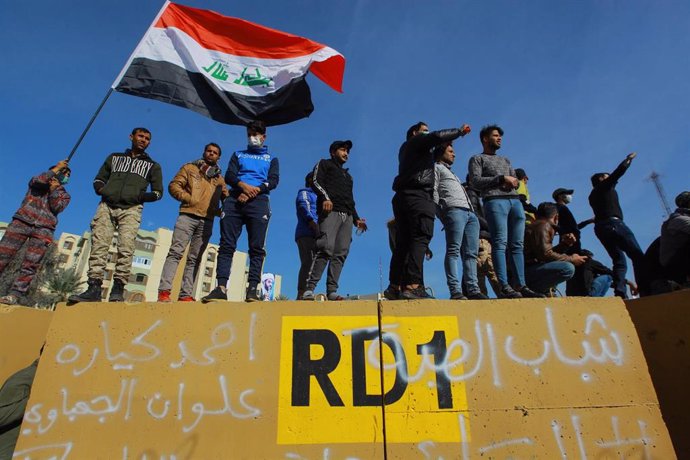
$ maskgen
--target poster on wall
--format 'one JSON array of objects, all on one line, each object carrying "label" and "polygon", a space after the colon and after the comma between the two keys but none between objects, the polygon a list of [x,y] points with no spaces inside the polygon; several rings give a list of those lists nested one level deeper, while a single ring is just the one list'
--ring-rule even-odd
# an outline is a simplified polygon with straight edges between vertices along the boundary
[{"label": "poster on wall", "polygon": [[270,273],[263,273],[261,279],[261,299],[265,301],[270,301],[274,300],[274,293],[275,275]]}]

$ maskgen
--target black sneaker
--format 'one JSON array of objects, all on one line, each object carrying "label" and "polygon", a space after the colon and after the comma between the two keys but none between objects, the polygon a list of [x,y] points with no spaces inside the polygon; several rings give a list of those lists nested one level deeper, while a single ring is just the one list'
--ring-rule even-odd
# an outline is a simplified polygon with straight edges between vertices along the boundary
[{"label": "black sneaker", "polygon": [[259,297],[257,290],[257,286],[251,286],[247,289],[246,294],[245,301],[248,302],[252,302],[259,301],[263,300]]},{"label": "black sneaker", "polygon": [[102,280],[98,279],[89,279],[87,282],[88,286],[87,290],[79,294],[75,294],[70,296],[67,301],[67,305],[73,305],[77,303],[84,302],[99,302],[102,300],[101,296],[101,292]]},{"label": "black sneaker", "polygon": [[384,297],[388,300],[398,300],[401,298],[401,294],[400,289],[389,285],[384,291],[383,293]]},{"label": "black sneaker", "polygon": [[524,296],[519,292],[515,291],[511,286],[507,285],[503,286],[502,285],[500,292],[498,293],[498,297],[504,299],[516,299],[521,298]]},{"label": "black sneaker", "polygon": [[526,286],[522,286],[519,290],[519,291],[523,298],[546,298],[546,295],[542,293],[536,292],[532,290],[528,287]]},{"label": "black sneaker", "polygon": [[201,303],[207,303],[217,301],[227,301],[227,294],[228,293],[224,292],[219,286],[214,289],[206,296],[201,298]]},{"label": "black sneaker", "polygon": [[413,289],[406,290],[402,290],[400,295],[400,299],[408,300],[421,299],[434,299],[434,297],[429,294],[423,286],[418,287]]},{"label": "black sneaker", "polygon": [[467,298],[470,300],[488,300],[489,298],[488,296],[484,294],[480,291],[475,291],[477,292],[472,292],[468,293]]},{"label": "black sneaker", "polygon": [[453,300],[468,300],[467,296],[466,298],[462,293],[453,293],[455,294],[451,294],[450,299]]},{"label": "black sneaker", "polygon": [[124,282],[119,279],[114,279],[108,301],[111,302],[124,302]]}]

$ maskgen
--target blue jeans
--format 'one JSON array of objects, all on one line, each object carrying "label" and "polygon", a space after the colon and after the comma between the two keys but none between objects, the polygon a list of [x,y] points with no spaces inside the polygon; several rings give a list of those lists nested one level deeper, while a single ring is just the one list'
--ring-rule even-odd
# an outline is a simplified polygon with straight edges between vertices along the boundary
[{"label": "blue jeans", "polygon": [[608,291],[611,285],[613,279],[611,275],[603,274],[593,279],[589,292],[589,297],[604,297]]},{"label": "blue jeans", "polygon": [[595,234],[602,244],[612,259],[614,276],[613,275],[614,290],[616,295],[625,298],[627,297],[626,277],[627,270],[626,253],[632,262],[636,280],[641,279],[644,261],[644,254],[639,245],[633,233],[622,220],[613,218],[604,221],[595,223]]},{"label": "blue jeans", "polygon": [[484,213],[491,233],[492,255],[493,262],[497,277],[502,286],[508,285],[506,250],[508,250],[511,257],[509,259],[516,279],[519,286],[525,286],[523,245],[525,226],[525,215],[521,201],[517,198],[498,198],[484,201]]},{"label": "blue jeans", "polygon": [[479,246],[479,232],[480,228],[478,218],[472,211],[460,208],[450,208],[441,214],[441,220],[444,226],[446,238],[446,253],[444,263],[447,282],[451,296],[463,292],[458,273],[458,258],[461,258],[463,267],[462,280],[468,294],[472,294],[480,292],[477,275],[477,262]]},{"label": "blue jeans", "polygon": [[568,280],[574,276],[575,272],[575,268],[572,263],[565,261],[551,261],[553,262],[540,263],[529,265],[525,268],[525,277],[530,288],[541,293],[547,293],[550,289],[555,287],[559,284]]}]

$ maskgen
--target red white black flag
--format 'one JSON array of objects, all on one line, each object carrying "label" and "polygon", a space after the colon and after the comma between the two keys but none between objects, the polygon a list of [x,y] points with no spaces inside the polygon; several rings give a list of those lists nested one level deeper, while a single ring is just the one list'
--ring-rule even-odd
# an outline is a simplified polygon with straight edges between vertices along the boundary
[{"label": "red white black flag", "polygon": [[336,91],[342,92],[342,82],[345,63],[344,57],[334,49],[304,38],[264,27],[241,19],[223,16],[217,13],[167,2],[133,53],[112,87],[117,91],[142,97],[154,99],[187,108],[222,123],[243,125],[250,121],[260,120],[269,125],[284,124],[309,116],[313,110],[310,91],[305,76],[310,71]]}]

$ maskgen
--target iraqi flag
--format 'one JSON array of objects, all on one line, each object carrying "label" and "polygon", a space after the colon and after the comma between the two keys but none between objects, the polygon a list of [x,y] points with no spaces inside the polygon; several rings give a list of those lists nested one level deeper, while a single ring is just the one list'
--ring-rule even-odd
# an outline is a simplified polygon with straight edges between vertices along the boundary
[{"label": "iraqi flag", "polygon": [[345,60],[336,50],[308,39],[275,30],[237,18],[227,17],[211,11],[198,9],[167,2],[158,15],[112,86],[116,91],[157,100],[190,109],[221,123],[243,125],[254,120],[264,121],[268,125],[284,124],[309,116],[314,109],[305,76],[310,71],[334,90],[341,92]]}]

